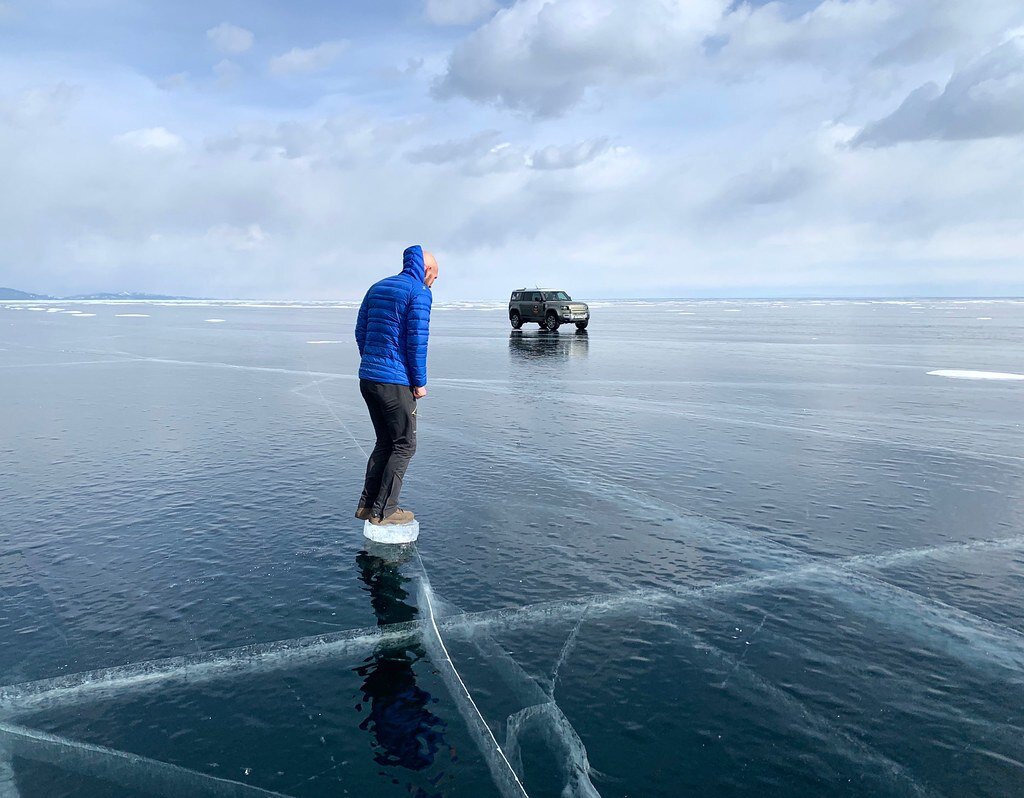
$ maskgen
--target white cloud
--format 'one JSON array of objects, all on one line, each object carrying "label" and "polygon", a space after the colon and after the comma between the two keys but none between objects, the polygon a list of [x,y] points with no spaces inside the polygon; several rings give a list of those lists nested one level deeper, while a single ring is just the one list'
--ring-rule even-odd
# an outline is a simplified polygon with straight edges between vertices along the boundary
[{"label": "white cloud", "polygon": [[259,224],[253,223],[245,226],[240,226],[224,224],[213,226],[206,231],[205,238],[212,246],[238,252],[252,252],[263,248],[269,240],[269,236]]},{"label": "white cloud", "polygon": [[230,55],[235,55],[243,53],[250,49],[254,42],[254,35],[250,30],[224,22],[206,31],[207,38],[217,50]]},{"label": "white cloud", "polygon": [[286,53],[272,58],[269,63],[269,69],[272,74],[279,75],[287,75],[318,72],[328,69],[345,51],[348,46],[348,42],[343,40],[325,42],[310,48],[294,48]]},{"label": "white cloud", "polygon": [[853,145],[884,146],[901,142],[931,139],[975,139],[1024,134],[1024,36],[1011,39],[955,73],[943,89],[931,81],[914,90],[892,114],[868,125],[854,138]]},{"label": "white cloud", "polygon": [[29,127],[39,124],[53,125],[62,122],[69,111],[80,98],[82,94],[81,86],[60,82],[55,84],[28,89],[12,97],[0,97],[0,120],[17,126]]},{"label": "white cloud", "polygon": [[[787,10],[683,3],[552,0],[544,5],[521,0],[469,34],[425,28],[418,19],[378,40],[365,39],[351,56],[353,81],[252,82],[238,94],[213,91],[209,54],[175,68],[191,70],[190,91],[166,92],[130,63],[67,66],[44,51],[34,59],[0,57],[0,148],[5,184],[0,196],[0,237],[6,252],[1,283],[58,294],[127,288],[173,294],[278,297],[358,297],[370,282],[396,269],[404,245],[419,241],[440,253],[446,271],[438,298],[500,296],[513,273],[525,282],[555,282],[589,297],[624,292],[652,295],[748,292],[862,293],[958,290],[1023,291],[1020,185],[1024,183],[1024,135],[974,136],[1014,106],[1016,58],[989,56],[1016,26],[998,29],[993,0],[956,8],[949,0],[882,0],[788,5]],[[459,75],[483,102],[565,115],[541,122],[478,105],[432,106],[422,93],[430,75],[444,74],[443,50],[455,35],[471,41],[486,38]],[[932,80],[941,88],[929,95],[929,135],[904,146],[850,146],[867,121],[888,118],[912,89]],[[426,59],[421,72],[398,82],[374,72],[381,64],[401,63],[412,52]],[[716,11],[712,21],[667,31],[665,15],[695,13],[698,6]],[[558,98],[589,97],[576,114]],[[916,128],[900,123],[901,141]]]},{"label": "white cloud", "polygon": [[130,131],[114,137],[114,141],[119,144],[142,150],[157,151],[173,151],[183,148],[184,142],[182,138],[162,127],[155,127]]},{"label": "white cloud", "polygon": [[574,169],[589,163],[607,152],[611,148],[608,138],[589,139],[570,145],[551,145],[530,151],[527,146],[504,141],[500,132],[493,130],[487,130],[465,139],[451,140],[418,148],[406,154],[407,161],[417,164],[431,164],[436,166],[458,164],[466,174],[483,175],[526,169],[545,170]]},{"label": "white cloud", "polygon": [[179,72],[170,75],[162,79],[157,81],[157,85],[162,89],[169,91],[174,91],[182,89],[188,86],[190,77],[188,72]]},{"label": "white cloud", "polygon": [[499,7],[495,0],[426,0],[424,12],[430,22],[437,25],[466,25],[474,23],[485,17],[493,14]]},{"label": "white cloud", "polygon": [[235,62],[229,59],[223,59],[213,67],[213,72],[217,79],[217,84],[223,87],[229,86],[235,82],[243,75],[243,68]]}]

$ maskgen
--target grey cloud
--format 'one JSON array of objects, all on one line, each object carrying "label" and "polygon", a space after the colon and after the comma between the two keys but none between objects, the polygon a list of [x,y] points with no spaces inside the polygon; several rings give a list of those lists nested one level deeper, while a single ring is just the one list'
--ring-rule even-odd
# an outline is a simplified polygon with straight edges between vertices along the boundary
[{"label": "grey cloud", "polygon": [[953,75],[943,89],[930,81],[911,92],[897,109],[889,116],[867,125],[852,141],[853,146],[889,146],[900,142],[933,139],[960,140],[1021,135],[1024,131],[1024,37],[1015,37]]},{"label": "grey cloud", "polygon": [[468,138],[424,146],[407,154],[407,159],[413,163],[427,163],[436,165],[465,160],[472,157],[477,157],[486,152],[495,146],[500,136],[500,132],[495,130],[487,130]]},{"label": "grey cloud", "polygon": [[722,0],[699,0],[673,5],[656,0],[636,0],[628,5],[608,0],[520,0],[511,7],[502,10],[453,49],[445,73],[433,87],[435,97],[443,99],[461,95],[477,102],[496,103],[539,116],[558,116],[582,99],[587,89],[610,82],[660,76],[699,53],[701,42],[712,32],[723,6]]},{"label": "grey cloud", "polygon": [[527,164],[527,156],[524,148],[500,141],[499,131],[488,130],[466,139],[454,140],[422,147],[407,154],[406,159],[412,163],[423,163],[438,166],[451,165],[456,166],[466,175],[481,176],[524,169]]},{"label": "grey cloud", "polygon": [[717,203],[718,209],[747,205],[770,205],[785,202],[799,196],[814,184],[816,173],[807,165],[795,165],[785,166],[774,164],[766,168],[750,172],[733,179],[723,193],[722,202]]},{"label": "grey cloud", "polygon": [[546,170],[569,169],[576,168],[592,161],[607,152],[611,146],[608,138],[598,138],[580,142],[576,144],[564,146],[549,146],[535,151],[531,158],[531,166],[535,169]]},{"label": "grey cloud", "polygon": [[925,61],[940,55],[964,55],[1014,25],[1024,23],[1024,8],[1004,0],[977,0],[969,5],[959,0],[907,0],[897,3],[868,0],[823,0],[808,7],[778,2],[758,4],[708,0],[667,3],[662,0],[635,0],[628,4],[611,0],[517,0],[468,36],[451,51],[445,72],[432,87],[436,99],[463,97],[478,103],[493,104],[541,117],[558,117],[583,100],[591,91],[641,83],[670,87],[696,73],[723,79],[746,79],[768,64],[798,63],[831,70],[853,68],[864,70]]}]

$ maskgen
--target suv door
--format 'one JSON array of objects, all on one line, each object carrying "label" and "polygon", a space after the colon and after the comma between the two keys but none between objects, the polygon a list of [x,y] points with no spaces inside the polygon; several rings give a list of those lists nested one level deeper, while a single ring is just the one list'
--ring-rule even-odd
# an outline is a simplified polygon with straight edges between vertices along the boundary
[{"label": "suv door", "polygon": [[[541,321],[544,317],[544,302],[543,295],[539,292],[534,292],[530,294],[530,302],[523,307],[529,314],[528,318],[532,321]],[[524,313],[524,318],[528,317]]]}]

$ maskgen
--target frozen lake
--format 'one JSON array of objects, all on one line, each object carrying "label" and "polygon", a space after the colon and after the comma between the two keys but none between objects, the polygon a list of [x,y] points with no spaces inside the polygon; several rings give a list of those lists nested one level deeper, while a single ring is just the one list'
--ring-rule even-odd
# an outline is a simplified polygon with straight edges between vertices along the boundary
[{"label": "frozen lake", "polygon": [[247,796],[777,796],[1011,796],[1024,792],[1024,301],[594,303],[590,334],[509,330],[502,303],[435,306],[430,351],[430,396],[420,404],[419,448],[402,497],[423,524],[417,547],[366,549],[354,511],[372,431],[357,387],[353,305],[0,303],[0,797]]}]

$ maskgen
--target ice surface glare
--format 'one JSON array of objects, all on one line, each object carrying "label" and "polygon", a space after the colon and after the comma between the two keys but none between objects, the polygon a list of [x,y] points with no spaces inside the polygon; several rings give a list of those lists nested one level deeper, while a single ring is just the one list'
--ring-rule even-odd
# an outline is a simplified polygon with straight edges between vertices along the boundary
[{"label": "ice surface glare", "polygon": [[1000,676],[1024,684],[1024,634],[1018,631],[880,580],[851,572],[830,574],[826,584],[829,595],[846,604],[859,615],[883,622],[887,627],[900,630],[955,658],[982,668],[999,670]]},{"label": "ice surface glare", "polygon": [[[61,737],[0,722],[0,749],[6,749],[10,755],[55,766],[60,769],[111,782],[131,791],[170,798],[185,796],[200,798],[239,798],[276,796],[283,798],[280,794],[240,783],[214,777],[136,755],[66,739]],[[0,763],[0,796],[8,796],[3,791],[3,765]]]},{"label": "ice surface glare", "polygon": [[421,574],[418,584],[420,607],[426,610],[425,633],[423,637],[423,643],[465,722],[469,731],[488,766],[495,784],[504,798],[529,798],[517,774],[484,719],[450,657],[444,643],[434,614],[433,593],[421,562]]},{"label": "ice surface glare", "polygon": [[[868,568],[877,568],[924,559],[951,557],[979,551],[1018,550],[1024,547],[1024,535],[1014,537],[905,550],[877,555],[863,555],[828,562],[814,561],[789,569],[697,587],[652,588],[620,593],[599,594],[561,601],[538,603],[519,608],[477,612],[445,622],[446,629],[463,624],[483,630],[522,628],[542,623],[578,619],[584,613],[591,615],[622,614],[657,605],[668,606],[701,602],[720,597],[752,592],[764,587],[797,584],[819,576],[823,577]],[[755,545],[768,545],[761,540]]]}]

